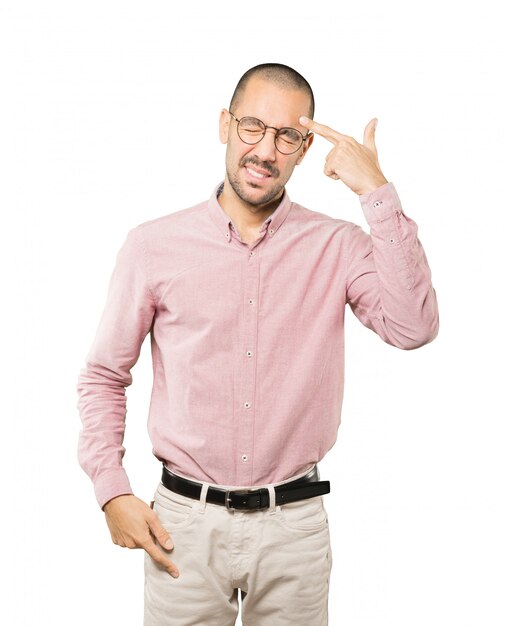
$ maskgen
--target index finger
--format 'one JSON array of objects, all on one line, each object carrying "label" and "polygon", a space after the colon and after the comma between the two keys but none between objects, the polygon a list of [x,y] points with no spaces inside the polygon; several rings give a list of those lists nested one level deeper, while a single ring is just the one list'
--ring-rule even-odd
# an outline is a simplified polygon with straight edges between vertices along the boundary
[{"label": "index finger", "polygon": [[142,546],[147,553],[152,557],[154,561],[166,569],[174,577],[179,577],[179,572],[177,568],[173,562],[167,557],[163,553],[158,547],[152,539],[150,539]]},{"label": "index finger", "polygon": [[299,122],[304,126],[310,130],[316,133],[335,144],[341,139],[342,139],[346,136],[328,126],[318,123],[304,116],[299,117]]}]

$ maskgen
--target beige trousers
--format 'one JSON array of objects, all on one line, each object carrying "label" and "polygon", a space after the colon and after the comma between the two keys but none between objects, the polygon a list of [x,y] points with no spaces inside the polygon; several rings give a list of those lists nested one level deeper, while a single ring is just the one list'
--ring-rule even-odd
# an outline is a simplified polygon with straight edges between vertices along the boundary
[{"label": "beige trousers", "polygon": [[[241,616],[243,626],[328,626],[328,596],[332,557],[327,513],[321,496],[281,505],[274,505],[274,486],[289,482],[304,475],[300,474],[282,482],[255,486],[269,488],[270,508],[254,510],[237,510],[204,501],[210,483],[203,483],[200,501],[169,490],[160,482],[154,495],[154,508],[164,527],[170,532],[174,545],[173,550],[165,550],[179,569],[180,577],[174,578],[145,552],[144,561],[145,584],[144,591],[144,626],[234,626],[239,611],[238,592],[240,588],[242,604]],[[236,485],[212,485],[224,489],[236,489]]]}]

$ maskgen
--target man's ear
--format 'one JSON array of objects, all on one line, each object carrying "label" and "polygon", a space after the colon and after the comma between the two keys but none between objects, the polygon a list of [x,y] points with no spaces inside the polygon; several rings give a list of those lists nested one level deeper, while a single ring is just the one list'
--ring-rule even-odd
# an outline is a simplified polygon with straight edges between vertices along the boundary
[{"label": "man's ear", "polygon": [[219,136],[221,143],[226,144],[228,141],[228,136],[230,124],[231,117],[227,109],[222,109],[220,113],[219,124]]},{"label": "man's ear", "polygon": [[305,142],[304,140],[303,148],[296,162],[296,165],[299,165],[302,161],[305,155],[312,143],[314,138],[314,133],[310,133],[307,138]]}]

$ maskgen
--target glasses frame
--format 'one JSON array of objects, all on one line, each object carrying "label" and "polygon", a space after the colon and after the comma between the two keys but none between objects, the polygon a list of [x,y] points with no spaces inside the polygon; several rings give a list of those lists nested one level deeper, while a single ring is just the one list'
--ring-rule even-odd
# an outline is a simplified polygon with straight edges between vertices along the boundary
[{"label": "glasses frame", "polygon": [[[265,137],[266,131],[270,128],[276,131],[274,139],[275,148],[283,155],[290,155],[296,153],[302,147],[304,143],[312,133],[308,130],[305,136],[297,129],[290,127],[286,127],[278,128],[266,125],[262,120],[253,116],[243,116],[242,118],[238,118],[230,111],[228,111],[237,123],[237,134],[242,142],[248,145],[256,145]],[[264,128],[262,136],[258,141],[250,142],[245,141],[239,134],[239,123],[246,118],[251,118],[257,120]],[[300,145],[296,149],[291,152],[287,153],[280,150],[277,145],[278,133],[283,130],[291,130],[299,133],[302,139]]]}]

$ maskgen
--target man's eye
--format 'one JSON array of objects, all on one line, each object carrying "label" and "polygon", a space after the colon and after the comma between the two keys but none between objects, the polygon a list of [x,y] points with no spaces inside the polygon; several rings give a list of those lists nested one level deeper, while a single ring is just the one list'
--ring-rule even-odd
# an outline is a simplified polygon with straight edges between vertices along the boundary
[{"label": "man's eye", "polygon": [[300,141],[300,137],[298,133],[294,130],[288,129],[283,129],[279,134],[279,138],[283,140],[285,142],[291,144],[296,144]]}]

